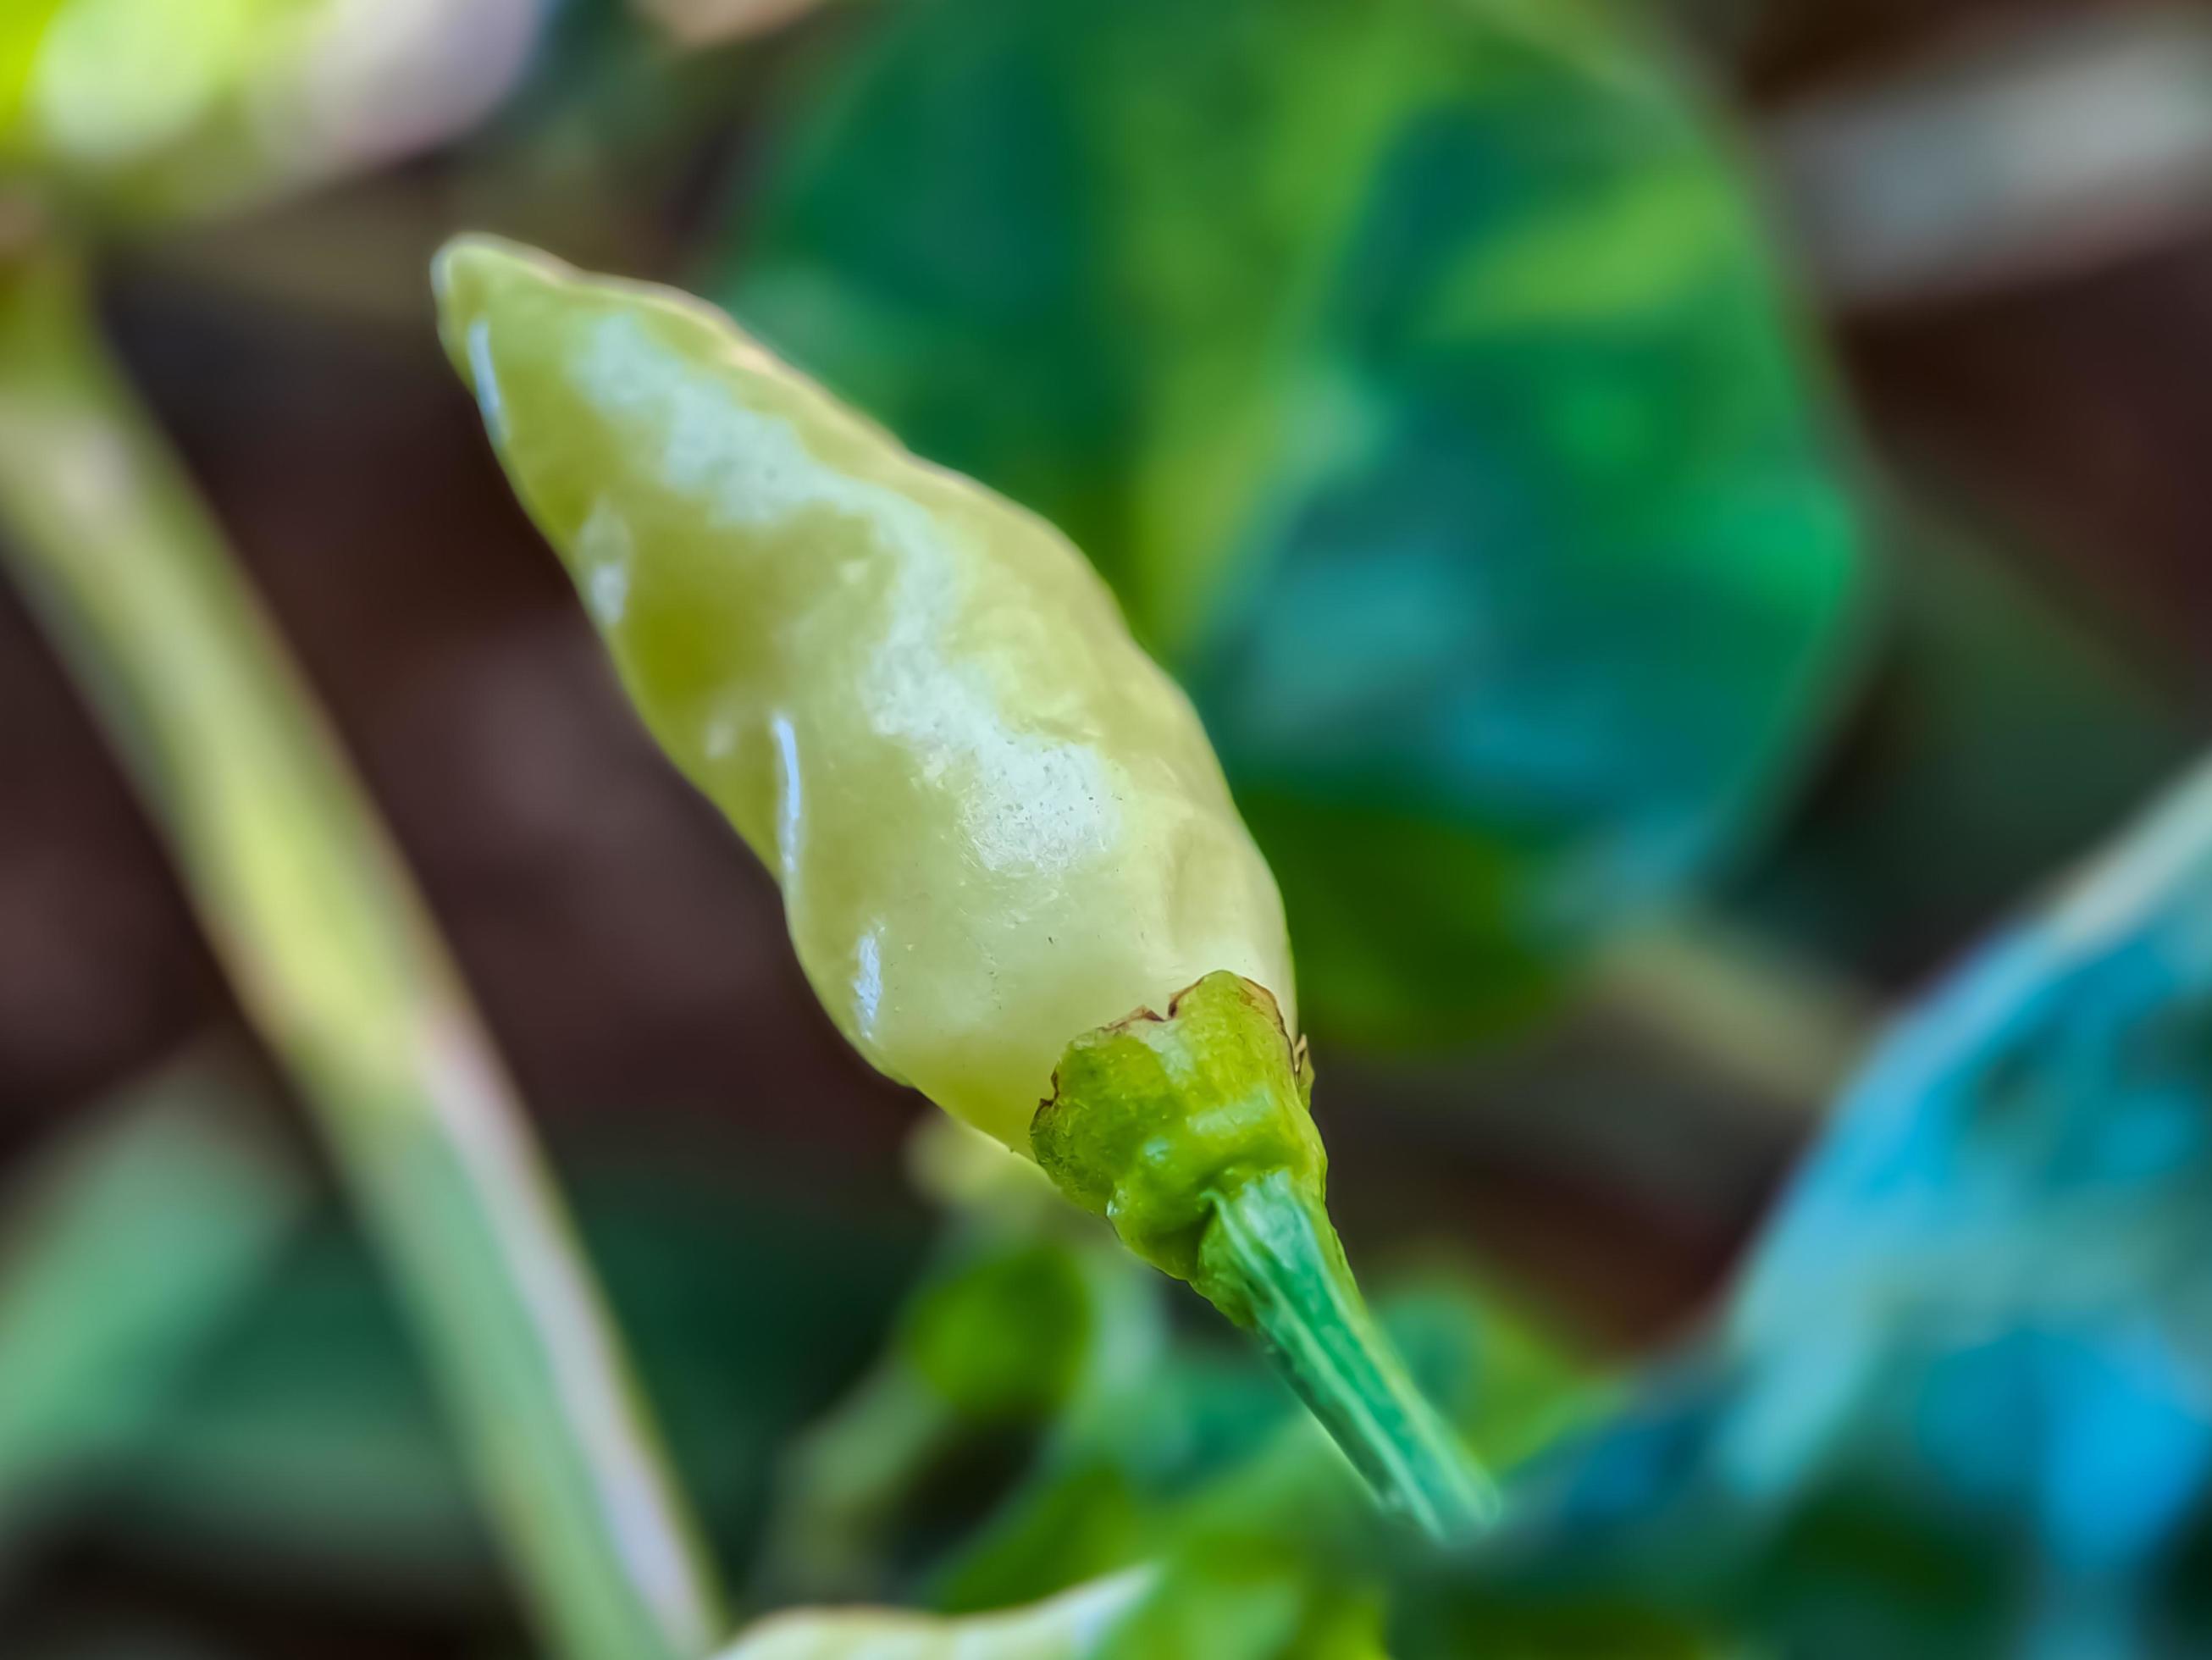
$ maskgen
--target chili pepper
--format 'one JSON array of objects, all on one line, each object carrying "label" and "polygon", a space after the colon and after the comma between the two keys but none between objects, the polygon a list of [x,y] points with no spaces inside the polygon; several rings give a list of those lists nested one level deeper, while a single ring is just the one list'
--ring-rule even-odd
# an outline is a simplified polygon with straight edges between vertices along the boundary
[{"label": "chili pepper", "polygon": [[518,491],[568,562],[653,734],[778,877],[800,964],[840,1029],[872,1062],[1018,1151],[1068,1041],[1221,968],[1249,976],[1290,1002],[1291,964],[1279,901],[1187,699],[1131,641],[1109,592],[1077,551],[1042,522],[957,476],[930,467],[749,342],[717,313],[660,289],[581,279],[544,259],[467,240],[440,265],[450,348],[471,374]]},{"label": "chili pepper", "polygon": [[1463,1459],[1395,1365],[1359,1302],[1323,1207],[1324,1154],[1310,1118],[1281,904],[1187,698],[1133,642],[1109,592],[1077,551],[1047,524],[971,482],[920,460],[699,301],[655,286],[588,277],[532,250],[471,236],[444,249],[434,267],[443,335],[522,501],[565,560],[647,727],[777,875],[799,963],[837,1025],[872,1063],[1042,1164],[1065,1194],[1109,1219],[1126,1243],[1258,1331],[1380,1491],[1444,1531],[1481,1508]]}]

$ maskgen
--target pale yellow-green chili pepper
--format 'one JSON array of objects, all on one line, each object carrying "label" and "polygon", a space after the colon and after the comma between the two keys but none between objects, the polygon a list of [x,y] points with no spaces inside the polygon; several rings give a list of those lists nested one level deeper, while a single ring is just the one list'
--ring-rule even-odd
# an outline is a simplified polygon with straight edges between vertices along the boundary
[{"label": "pale yellow-green chili pepper", "polygon": [[835,1021],[870,1061],[1043,1166],[1065,1194],[1109,1218],[1125,1242],[1260,1333],[1379,1490],[1442,1532],[1474,1515],[1482,1499],[1462,1459],[1392,1363],[1359,1303],[1322,1207],[1325,1158],[1310,1116],[1282,906],[1188,700],[1132,641],[1112,597],[1079,553],[1046,523],[969,481],[920,460],[698,301],[656,286],[585,276],[535,251],[472,236],[448,245],[434,268],[446,346],[477,393],[495,445],[524,503],[563,557],[651,731],[777,875],[799,962]]},{"label": "pale yellow-green chili pepper", "polygon": [[1028,1152],[1030,1122],[1069,1040],[1224,968],[1292,1002],[1290,953],[1275,883],[1234,810],[1218,765],[1186,698],[1130,640],[1110,593],[1079,553],[1046,524],[965,479],[929,465],[765,353],[705,305],[658,288],[580,279],[544,260],[472,240],[452,248],[438,267],[450,349],[474,381],[518,491],[566,560],[655,737],[777,875],[800,964],[836,1023],[871,1061],[1012,1147]]}]

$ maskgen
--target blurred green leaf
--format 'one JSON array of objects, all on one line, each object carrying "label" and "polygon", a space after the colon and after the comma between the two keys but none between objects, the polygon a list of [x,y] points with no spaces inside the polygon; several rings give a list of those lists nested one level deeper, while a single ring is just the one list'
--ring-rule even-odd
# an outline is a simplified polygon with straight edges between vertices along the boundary
[{"label": "blurred green leaf", "polygon": [[489,1541],[423,1365],[413,1352],[398,1304],[351,1226],[325,1212],[227,1341],[214,1353],[117,1482],[107,1518],[155,1547],[173,1542],[194,1560],[283,1563],[335,1584],[362,1578],[415,1598],[449,1598],[459,1586],[481,1593],[497,1581]]},{"label": "blurred green leaf", "polygon": [[2055,903],[1982,951],[1898,1025],[1856,1085],[1759,1250],[1721,1337],[1648,1389],[1636,1413],[1559,1456],[1523,1501],[1522,1536],[1503,1541],[1487,1572],[1565,1602],[1604,1588],[1742,1621],[1792,1657],[2119,1655],[2203,1653],[2212,1638],[2203,1570],[2212,1555],[2212,773],[2202,770]]},{"label": "blurred green leaf", "polygon": [[1309,1001],[1322,1025],[1380,1038],[1459,1032],[1524,1015],[1578,948],[1626,912],[1705,868],[1759,823],[1834,703],[1863,605],[1853,508],[1748,198],[1704,112],[1650,40],[1597,7],[1500,0],[918,1],[895,8],[804,101],[718,290],[747,323],[933,458],[992,483],[1062,526],[1116,586],[1139,632],[1190,686],[1286,893]]},{"label": "blurred green leaf", "polygon": [[[963,1208],[899,1314],[890,1342],[860,1383],[811,1426],[786,1458],[759,1578],[777,1594],[810,1598],[876,1590],[902,1550],[894,1539],[932,1479],[987,1443],[1012,1436],[1041,1440],[1048,1462],[1059,1443],[1082,1440],[1098,1420],[1118,1414],[1131,1392],[1157,1387],[1164,1352],[1164,1280],[1121,1250],[1110,1235],[1047,1192],[1048,1210],[1034,1206],[1035,1166],[1006,1187],[1014,1160],[993,1143],[993,1166],[963,1174],[940,1166],[930,1175],[964,1187]],[[1112,1548],[1076,1557],[1119,1566],[1119,1529]],[[1073,1533],[1055,1530],[1053,1551],[1077,1540],[1085,1523]],[[979,1606],[999,1606],[1020,1598],[994,1597]],[[989,1186],[977,1189],[963,1177],[981,1176]]]},{"label": "blurred green leaf", "polygon": [[[119,1473],[106,1516],[140,1541],[210,1566],[276,1562],[392,1599],[436,1603],[480,1598],[496,1583],[490,1544],[425,1366],[414,1350],[401,1309],[355,1228],[332,1213],[311,1229]],[[882,1331],[906,1272],[907,1240],[757,1192],[735,1203],[726,1184],[655,1164],[623,1171],[588,1164],[577,1197],[581,1228],[669,1433],[672,1451],[724,1560],[741,1559],[759,1535],[773,1459],[782,1443],[850,1375]]]},{"label": "blurred green leaf", "polygon": [[[1206,1660],[1362,1660],[1382,1654],[1393,1560],[1427,1555],[1425,1544],[1382,1523],[1356,1475],[1325,1437],[1256,1366],[1203,1351],[1179,1355],[1083,1438],[1062,1447],[939,1577],[933,1601],[959,1609],[1023,1602],[1139,1560],[1160,1564],[1160,1584],[1115,1636],[1113,1654],[1206,1657]],[[1460,1275],[1435,1271],[1391,1288],[1378,1304],[1382,1320],[1428,1395],[1447,1409],[1487,1463],[1508,1470],[1603,1408],[1611,1386],[1517,1316],[1493,1289]]]},{"label": "blurred green leaf", "polygon": [[922,1380],[965,1415],[980,1420],[1041,1416],[1063,1402],[1075,1382],[1091,1336],[1092,1317],[1084,1263],[1077,1251],[1055,1240],[1036,1238],[984,1254],[923,1288],[906,1313],[902,1341],[909,1364]]},{"label": "blurred green leaf", "polygon": [[139,1441],[265,1280],[302,1210],[305,1179],[252,1116],[251,1091],[221,1066],[201,1061],[176,1067],[137,1087],[26,1171],[9,1193],[0,1228],[0,1533],[66,1493],[72,1481],[109,1474],[116,1459]]},{"label": "blurred green leaf", "polygon": [[2027,555],[1923,517],[1899,526],[1886,648],[1848,741],[1850,760],[1824,783],[1819,810],[1732,886],[1729,901],[1822,958],[1881,984],[1924,975],[1933,956],[1980,932],[2051,869],[2081,854],[2189,761],[2202,734],[2160,691],[2154,660],[2099,635],[2094,596],[2059,584],[2039,590]]}]

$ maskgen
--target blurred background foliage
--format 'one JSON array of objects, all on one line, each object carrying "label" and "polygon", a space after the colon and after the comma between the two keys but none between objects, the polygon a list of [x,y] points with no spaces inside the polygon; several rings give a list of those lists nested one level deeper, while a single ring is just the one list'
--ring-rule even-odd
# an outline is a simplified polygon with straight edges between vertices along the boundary
[{"label": "blurred background foliage", "polygon": [[1285,892],[1316,1030],[1397,1042],[1470,1034],[1526,1011],[1566,956],[1736,846],[1822,734],[1856,656],[1869,587],[1830,421],[1794,338],[1752,205],[1699,109],[1646,40],[1578,6],[1080,3],[940,3],[908,9],[799,103],[717,296],[933,459],[991,482],[1066,529],[1115,584],[1139,635],[1188,684]]},{"label": "blurred background foliage", "polygon": [[[2200,781],[2126,829],[2203,741],[2212,521],[2198,484],[2212,194],[2212,21],[2196,5],[1575,3],[1569,0],[19,0],[0,19],[0,269],[64,246],[93,273],[105,327],[361,766],[542,1128],[682,1481],[743,1614],[804,1602],[899,1602],[954,1619],[1060,1598],[994,1626],[787,1623],[736,1653],[1352,1657],[2124,1656],[2207,1653],[2206,988],[2212,808]],[[703,291],[931,458],[977,475],[1066,528],[1198,702],[1291,906],[1345,1231],[1420,1379],[1509,1483],[1509,1525],[1468,1554],[1437,1556],[1377,1525],[1342,1462],[1254,1362],[994,1152],[908,1129],[909,1104],[842,1052],[791,966],[772,887],[646,751],[438,361],[422,272],[431,247],[466,225]],[[532,1642],[403,1302],[243,1018],[115,764],[18,597],[0,602],[0,1649],[28,1656],[500,1655]],[[2054,875],[2104,844],[2095,873],[2039,909]]]}]

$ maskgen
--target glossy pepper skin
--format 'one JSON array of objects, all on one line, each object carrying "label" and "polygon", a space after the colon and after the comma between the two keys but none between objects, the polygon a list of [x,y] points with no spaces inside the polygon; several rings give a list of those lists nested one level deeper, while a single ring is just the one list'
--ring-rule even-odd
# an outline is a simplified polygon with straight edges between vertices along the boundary
[{"label": "glossy pepper skin", "polygon": [[655,737],[776,874],[800,964],[835,1021],[869,1061],[1020,1152],[1070,1042],[1223,970],[1266,987],[1296,1031],[1290,955],[1276,885],[1233,807],[1218,764],[1186,697],[1132,641],[1113,597],[1075,549],[1045,522],[969,481],[926,463],[763,350],[721,313],[670,289],[584,275],[548,257],[486,237],[463,237],[441,252],[434,274],[447,350],[475,390],[500,456],[531,514],[561,554]]}]

